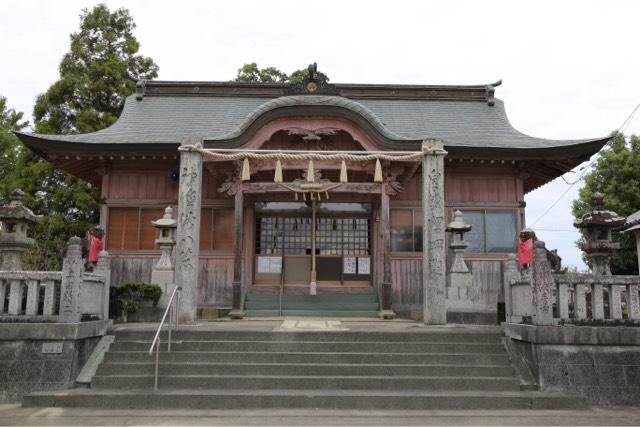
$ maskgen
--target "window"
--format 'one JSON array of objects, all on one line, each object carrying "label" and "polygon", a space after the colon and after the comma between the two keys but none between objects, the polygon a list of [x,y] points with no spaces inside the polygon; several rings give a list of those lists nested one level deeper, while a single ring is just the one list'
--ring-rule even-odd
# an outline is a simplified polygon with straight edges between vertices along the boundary
[{"label": "window", "polygon": [[466,252],[481,252],[496,253],[513,252],[516,250],[517,224],[515,211],[473,210],[462,211],[464,220],[473,226],[472,230],[465,234],[465,239],[469,244]]},{"label": "window", "polygon": [[161,218],[164,212],[162,208],[110,208],[107,235],[107,246],[109,250],[124,250],[157,249],[155,242],[157,235],[157,231],[150,222]]},{"label": "window", "polygon": [[235,229],[234,212],[234,208],[201,208],[200,238],[200,251],[223,250],[233,250]]},{"label": "window", "polygon": [[423,225],[421,208],[406,208],[404,209],[390,209],[390,215],[391,237],[391,250],[394,252],[422,252],[423,246],[422,242],[423,234],[422,225]]}]

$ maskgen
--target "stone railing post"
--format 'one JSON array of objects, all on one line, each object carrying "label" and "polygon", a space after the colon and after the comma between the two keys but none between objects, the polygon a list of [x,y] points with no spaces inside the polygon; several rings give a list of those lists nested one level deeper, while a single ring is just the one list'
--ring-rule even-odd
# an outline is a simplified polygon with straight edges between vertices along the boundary
[{"label": "stone railing post", "polygon": [[102,310],[102,320],[105,320],[109,318],[109,309],[110,287],[110,263],[109,256],[108,252],[103,250],[99,255],[99,259],[94,269],[94,273],[100,275],[104,278],[104,284],[102,296],[103,307]]},{"label": "stone railing post", "polygon": [[63,261],[59,322],[64,323],[72,323],[79,322],[81,318],[81,313],[79,305],[79,295],[82,279],[82,275],[84,271],[83,262],[81,255],[81,239],[75,236],[70,238],[67,249],[67,254]]},{"label": "stone railing post", "polygon": [[547,252],[543,241],[538,240],[534,244],[533,286],[533,302],[534,308],[533,323],[537,325],[553,325],[553,290],[555,286],[555,282],[553,278],[550,265],[547,258]]},{"label": "stone railing post", "polygon": [[512,308],[512,302],[511,289],[512,283],[520,277],[516,255],[512,253],[513,254],[509,254],[508,260],[504,262],[503,286],[504,290],[505,306],[506,321],[511,323],[512,319],[511,318],[513,313]]}]

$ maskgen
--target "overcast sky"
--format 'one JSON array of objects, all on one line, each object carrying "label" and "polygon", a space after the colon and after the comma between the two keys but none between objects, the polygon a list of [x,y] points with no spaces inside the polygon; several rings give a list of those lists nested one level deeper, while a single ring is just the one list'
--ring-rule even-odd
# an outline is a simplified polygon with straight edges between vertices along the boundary
[{"label": "overcast sky", "polygon": [[[476,84],[504,80],[495,95],[504,101],[511,122],[520,131],[537,137],[570,139],[605,136],[620,126],[640,101],[640,66],[638,22],[640,10],[639,1],[345,1],[190,1],[105,1],[111,8],[128,7],[137,24],[136,35],[141,44],[141,53],[153,58],[160,68],[160,80],[231,80],[243,63],[252,62],[290,72],[314,61],[335,83]],[[86,0],[42,1],[0,1],[0,94],[8,98],[9,105],[31,118],[34,98],[58,78],[58,63],[69,47],[69,34],[78,28],[80,11],[99,2]],[[535,224],[539,237],[547,242],[547,248],[558,248],[565,264],[584,268],[574,242],[580,236],[573,230],[570,203],[576,196],[581,182],[572,187],[549,214]],[[568,187],[561,178],[527,195],[527,222],[532,224]],[[625,132],[640,134],[640,112]],[[565,178],[572,183],[579,173],[568,173]]]}]

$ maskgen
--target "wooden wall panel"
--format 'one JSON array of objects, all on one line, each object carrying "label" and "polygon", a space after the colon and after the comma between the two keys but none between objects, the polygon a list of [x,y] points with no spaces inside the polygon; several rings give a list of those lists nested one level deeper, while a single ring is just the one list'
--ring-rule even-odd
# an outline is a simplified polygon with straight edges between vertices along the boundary
[{"label": "wooden wall panel", "polygon": [[137,281],[149,282],[151,278],[151,270],[159,258],[159,254],[157,257],[153,257],[111,256],[111,286],[126,282]]},{"label": "wooden wall panel", "polygon": [[211,258],[201,259],[198,281],[198,289],[197,298],[198,306],[231,307],[232,303],[233,260],[233,258],[219,259]]},{"label": "wooden wall panel", "polygon": [[406,307],[420,305],[422,304],[422,258],[392,258],[391,264],[392,276],[392,305],[397,306]]},{"label": "wooden wall panel", "polygon": [[103,189],[105,197],[109,200],[172,200],[177,199],[178,185],[169,181],[165,171],[132,172],[128,171],[114,171],[110,173],[108,188]]},{"label": "wooden wall panel", "polygon": [[478,173],[480,174],[448,174],[445,180],[445,187],[446,201],[451,203],[460,202],[517,202],[516,176],[503,174],[487,175],[489,174]]},{"label": "wooden wall panel", "polygon": [[497,311],[497,304],[500,299],[502,292],[502,261],[486,261],[474,260],[467,263],[473,274],[472,286],[473,290],[471,298],[479,309],[490,311]]}]

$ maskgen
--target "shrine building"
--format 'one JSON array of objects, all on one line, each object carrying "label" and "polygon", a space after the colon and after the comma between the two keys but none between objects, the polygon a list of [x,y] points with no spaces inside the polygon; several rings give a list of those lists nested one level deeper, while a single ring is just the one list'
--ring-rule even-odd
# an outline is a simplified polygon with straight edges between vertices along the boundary
[{"label": "shrine building", "polygon": [[[300,314],[283,312],[281,296],[300,295],[300,310],[314,310],[314,295],[328,314],[349,315],[349,296],[368,295],[384,317],[438,317],[434,323],[443,323],[444,315],[473,313],[495,320],[502,297],[503,260],[516,251],[517,232],[526,226],[524,195],[564,174],[600,150],[608,139],[552,140],[528,136],[511,127],[502,101],[493,96],[499,83],[463,86],[367,84],[330,84],[310,65],[309,73],[300,84],[150,81],[139,82],[136,93],[127,98],[120,118],[111,127],[89,134],[55,135],[17,133],[25,145],[51,163],[101,189],[100,225],[106,230],[106,246],[111,256],[111,284],[134,280],[150,282],[152,268],[160,255],[152,222],[161,218],[167,205],[173,207],[178,226],[175,259],[175,282],[184,289],[180,307],[182,319],[193,320],[215,309],[233,309],[232,316]],[[472,228],[463,238],[468,244],[463,256],[472,278],[469,287],[454,289],[446,280],[452,259],[447,228],[457,210]],[[324,300],[319,297],[332,294],[344,297]],[[260,303],[251,308],[252,297]]]}]

